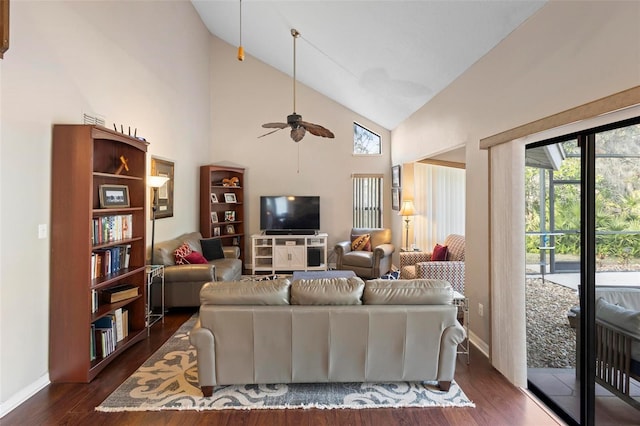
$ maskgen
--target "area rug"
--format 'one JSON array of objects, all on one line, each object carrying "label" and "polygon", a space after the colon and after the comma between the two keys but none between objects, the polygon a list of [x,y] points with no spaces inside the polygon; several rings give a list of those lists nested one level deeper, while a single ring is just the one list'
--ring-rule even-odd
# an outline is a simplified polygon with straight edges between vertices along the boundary
[{"label": "area rug", "polygon": [[181,410],[272,409],[313,408],[326,409],[348,408],[352,409],[402,407],[476,407],[454,381],[448,392],[440,391],[435,382],[359,383],[240,385],[215,387],[212,397],[204,398],[198,386],[195,348],[189,345],[188,334],[196,320],[196,315],[179,328],[175,334],[115,391],[97,407],[96,411],[107,412]]}]

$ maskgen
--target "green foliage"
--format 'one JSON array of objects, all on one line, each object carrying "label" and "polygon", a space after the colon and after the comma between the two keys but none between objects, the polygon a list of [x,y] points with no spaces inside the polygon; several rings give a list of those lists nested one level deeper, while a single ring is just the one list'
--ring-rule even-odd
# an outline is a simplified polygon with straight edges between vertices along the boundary
[{"label": "green foliage", "polygon": [[[635,125],[596,134],[596,236],[598,259],[615,258],[624,264],[635,258],[640,258],[640,160],[640,125]],[[539,169],[527,167],[525,171],[525,198],[526,232],[536,232],[543,230],[550,231],[549,182],[552,177],[555,181],[554,214],[555,225],[554,230],[565,234],[555,237],[556,254],[580,255],[580,238],[579,234],[581,215],[580,185],[563,181],[580,180],[581,169],[579,156],[580,151],[575,140],[562,143],[562,148],[567,156],[559,170],[551,172],[545,170],[546,200],[540,200],[540,191],[541,179]],[[526,240],[527,253],[537,253],[542,242],[540,236],[529,236]],[[544,206],[545,223],[541,225],[540,206]]]}]

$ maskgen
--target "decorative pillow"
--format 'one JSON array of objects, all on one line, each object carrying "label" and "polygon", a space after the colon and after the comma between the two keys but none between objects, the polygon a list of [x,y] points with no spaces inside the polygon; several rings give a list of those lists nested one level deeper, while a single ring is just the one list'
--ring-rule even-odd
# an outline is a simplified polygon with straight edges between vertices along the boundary
[{"label": "decorative pillow", "polygon": [[352,234],[351,241],[351,249],[354,251],[371,251],[371,245],[370,234],[365,234],[357,236]]},{"label": "decorative pillow", "polygon": [[225,258],[223,250],[221,240],[216,238],[212,238],[210,239],[203,239],[199,241],[201,245],[204,257],[208,261]]},{"label": "decorative pillow", "polygon": [[188,264],[188,263],[185,259],[185,257],[192,253],[193,251],[189,245],[189,244],[185,242],[179,247],[174,251],[174,256],[176,265]]},{"label": "decorative pillow", "polygon": [[209,262],[207,260],[203,255],[196,251],[192,251],[189,255],[185,256],[184,259],[187,263],[192,264],[205,264]]},{"label": "decorative pillow", "polygon": [[432,252],[431,259],[431,261],[446,261],[447,259],[448,247],[437,244],[436,244]]}]

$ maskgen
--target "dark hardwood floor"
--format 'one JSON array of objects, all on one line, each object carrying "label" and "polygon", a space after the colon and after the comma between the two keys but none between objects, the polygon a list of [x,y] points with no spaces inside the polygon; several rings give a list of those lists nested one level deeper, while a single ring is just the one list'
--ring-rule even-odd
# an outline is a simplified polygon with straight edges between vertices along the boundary
[{"label": "dark hardwood floor", "polygon": [[478,351],[472,348],[470,366],[463,356],[459,356],[456,374],[456,380],[467,395],[476,404],[476,408],[435,408],[332,410],[303,409],[280,410],[233,410],[200,412],[188,411],[102,413],[93,410],[98,405],[172,335],[177,328],[192,315],[193,311],[171,311],[167,316],[165,322],[154,325],[149,338],[133,346],[112,363],[89,384],[53,384],[46,387],[0,420],[1,426],[18,425],[183,425],[316,425],[508,425],[554,425],[559,424],[530,397],[512,385],[490,365],[487,359]]}]

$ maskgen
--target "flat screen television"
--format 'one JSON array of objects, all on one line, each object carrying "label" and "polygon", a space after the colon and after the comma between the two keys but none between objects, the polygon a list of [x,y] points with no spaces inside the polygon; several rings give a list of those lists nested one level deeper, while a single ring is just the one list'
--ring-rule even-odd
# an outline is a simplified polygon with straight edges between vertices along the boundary
[{"label": "flat screen television", "polygon": [[320,196],[260,196],[260,229],[269,234],[312,234],[320,229]]}]

